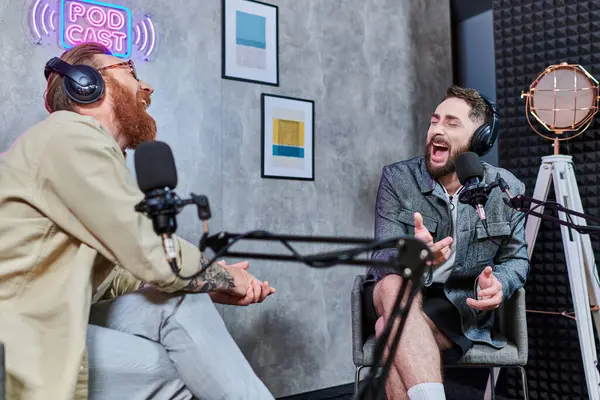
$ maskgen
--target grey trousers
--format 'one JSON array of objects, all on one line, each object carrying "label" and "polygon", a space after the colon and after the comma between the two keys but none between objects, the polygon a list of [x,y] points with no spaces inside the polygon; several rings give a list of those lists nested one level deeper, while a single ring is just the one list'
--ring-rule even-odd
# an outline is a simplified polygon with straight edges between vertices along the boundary
[{"label": "grey trousers", "polygon": [[197,399],[205,400],[248,399],[256,400],[275,399],[257,376],[230,335],[220,315],[207,294],[166,294],[148,288],[122,296],[114,300],[98,303],[92,306],[87,336],[89,359],[89,400],[98,400]]}]

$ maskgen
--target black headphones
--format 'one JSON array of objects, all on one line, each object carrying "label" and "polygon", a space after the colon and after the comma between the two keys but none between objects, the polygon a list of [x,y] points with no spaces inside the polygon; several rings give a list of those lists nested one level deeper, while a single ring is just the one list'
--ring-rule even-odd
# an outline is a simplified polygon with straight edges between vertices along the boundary
[{"label": "black headphones", "polygon": [[497,139],[499,126],[499,113],[496,104],[491,100],[485,96],[480,94],[481,97],[491,110],[491,117],[490,121],[485,123],[476,130],[473,135],[471,141],[471,150],[481,157],[489,152]]},{"label": "black headphones", "polygon": [[83,104],[89,104],[97,101],[103,96],[105,87],[104,80],[99,71],[93,67],[88,65],[72,65],[64,61],[57,57],[54,57],[47,62],[45,67],[44,74],[47,81],[52,71],[60,74],[63,78],[63,87],[69,98],[78,103]]}]

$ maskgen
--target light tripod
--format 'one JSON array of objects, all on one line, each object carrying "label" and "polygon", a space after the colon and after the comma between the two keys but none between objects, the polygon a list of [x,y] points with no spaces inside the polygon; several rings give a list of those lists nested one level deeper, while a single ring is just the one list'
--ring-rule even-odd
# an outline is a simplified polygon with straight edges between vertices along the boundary
[{"label": "light tripod", "polygon": [[[598,335],[600,336],[600,315],[596,306],[600,305],[600,289],[591,241],[589,234],[583,234],[565,225],[560,225],[561,233],[575,314],[580,345],[586,381],[590,400],[600,400],[600,375],[597,368],[597,352],[595,344],[590,307],[593,311],[593,317]],[[583,208],[574,172],[572,156],[562,155],[543,156],[535,187],[533,197],[545,203],[550,188],[551,180],[554,184],[556,202],[564,207],[583,214]],[[526,224],[526,237],[528,245],[528,254],[531,259],[540,225],[540,218],[530,214]],[[559,217],[563,222],[568,220],[576,225],[586,226],[586,221],[582,216],[570,215],[559,211]],[[539,214],[543,213],[544,206],[532,204],[531,207],[537,207]]]},{"label": "light tripod", "polygon": [[[574,309],[576,316],[577,328],[589,398],[593,400],[600,400],[600,376],[597,369],[597,355],[590,311],[592,311],[597,333],[600,337],[600,316],[597,311],[600,300],[600,287],[589,233],[598,234],[600,227],[587,227],[585,219],[600,220],[583,214],[583,208],[574,170],[572,156],[559,154],[559,143],[577,137],[590,127],[599,108],[598,104],[600,100],[598,81],[580,65],[563,62],[546,68],[533,82],[528,93],[522,93],[521,97],[526,99],[525,109],[528,122],[535,133],[553,142],[554,154],[542,157],[531,206],[526,226],[526,238],[528,245],[528,254],[531,259],[540,225],[540,218],[560,223],[561,233]],[[559,215],[558,219],[543,214],[544,206],[556,208]],[[554,185],[556,202],[546,202],[552,181]],[[529,117],[531,115],[546,131],[551,133],[541,133]],[[539,210],[532,212],[534,208]]]}]

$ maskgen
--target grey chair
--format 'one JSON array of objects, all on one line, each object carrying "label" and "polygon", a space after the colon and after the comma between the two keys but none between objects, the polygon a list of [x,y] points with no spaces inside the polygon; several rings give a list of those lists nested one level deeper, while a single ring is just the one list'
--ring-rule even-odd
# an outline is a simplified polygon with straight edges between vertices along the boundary
[{"label": "grey chair", "polygon": [[[525,400],[529,399],[527,387],[526,373],[524,367],[527,363],[528,353],[528,341],[525,302],[525,289],[520,289],[504,304],[501,314],[500,331],[508,338],[508,344],[503,348],[499,350],[484,344],[475,344],[457,364],[449,367],[462,368],[473,367],[490,369],[492,399],[495,399],[495,378],[494,369],[503,367],[516,368],[521,372],[522,386]],[[360,275],[355,278],[351,295],[353,361],[356,367],[355,378],[355,391],[357,393],[362,369],[366,367],[379,367],[373,365],[373,359],[376,341],[374,335],[365,338],[364,331],[364,322],[361,289],[365,277]]]}]

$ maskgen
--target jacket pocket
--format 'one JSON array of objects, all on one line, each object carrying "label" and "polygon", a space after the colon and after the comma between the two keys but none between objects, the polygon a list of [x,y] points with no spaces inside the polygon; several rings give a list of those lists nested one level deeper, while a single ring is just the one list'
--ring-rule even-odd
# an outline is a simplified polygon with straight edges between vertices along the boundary
[{"label": "jacket pocket", "polygon": [[492,261],[496,254],[499,247],[498,244],[505,240],[510,233],[511,230],[509,222],[502,222],[488,223],[488,227],[487,231],[481,224],[477,226],[476,231],[478,242],[478,249],[477,262],[488,262]]},{"label": "jacket pocket", "polygon": [[[414,212],[406,209],[402,209],[399,213],[397,219],[398,221],[410,226],[414,228],[415,225],[414,220]],[[438,223],[435,219],[426,216],[421,213],[423,219],[423,223],[426,229],[434,236],[437,231]],[[409,233],[414,234],[414,229]]]}]

